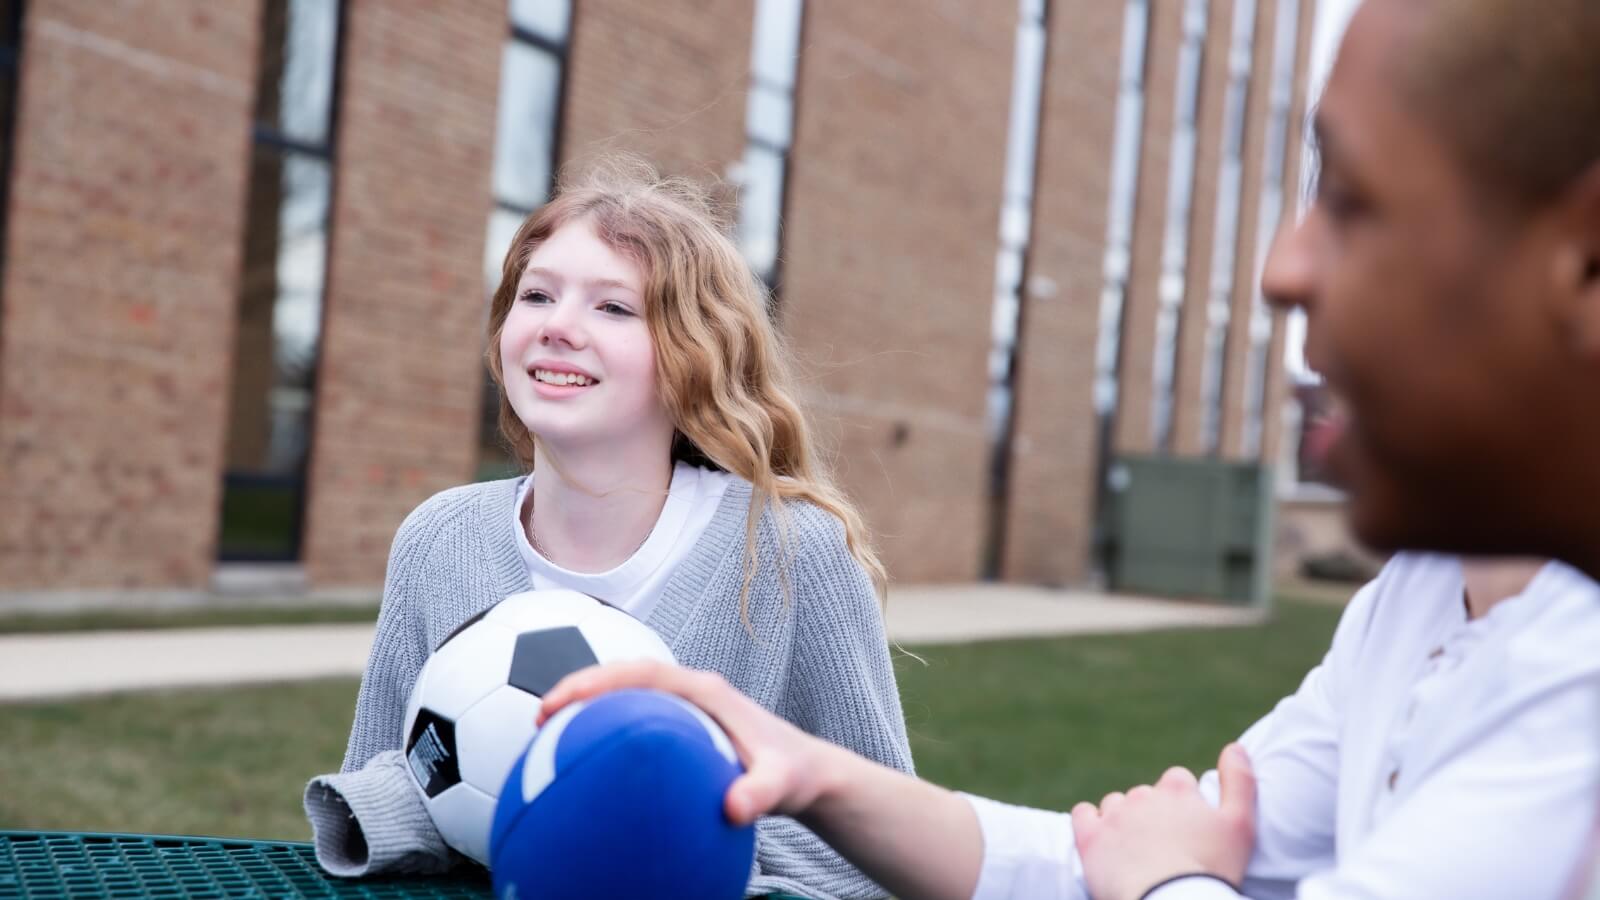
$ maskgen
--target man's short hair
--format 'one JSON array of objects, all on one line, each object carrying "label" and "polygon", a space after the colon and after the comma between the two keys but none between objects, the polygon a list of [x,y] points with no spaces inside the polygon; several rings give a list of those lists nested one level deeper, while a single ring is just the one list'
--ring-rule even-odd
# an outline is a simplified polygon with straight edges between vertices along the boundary
[{"label": "man's short hair", "polygon": [[1536,208],[1555,198],[1570,182],[1600,160],[1600,0],[1382,0],[1416,6],[1421,39],[1415,42],[1416,52],[1393,62],[1401,68],[1400,89],[1418,116],[1443,135],[1470,174],[1499,199],[1522,208]]}]

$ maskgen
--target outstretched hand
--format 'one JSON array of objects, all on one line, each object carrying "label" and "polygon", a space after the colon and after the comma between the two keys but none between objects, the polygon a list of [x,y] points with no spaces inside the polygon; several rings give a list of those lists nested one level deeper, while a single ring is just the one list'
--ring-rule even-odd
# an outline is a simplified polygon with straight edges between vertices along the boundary
[{"label": "outstretched hand", "polygon": [[725,799],[725,813],[734,824],[744,825],[767,813],[801,816],[816,799],[821,789],[819,774],[826,768],[816,761],[825,744],[769,712],[729,685],[720,675],[656,662],[630,662],[587,668],[567,676],[544,697],[538,720],[540,725],[568,704],[620,689],[633,688],[652,689],[674,694],[697,706],[719,724],[728,735],[747,771],[731,784]]},{"label": "outstretched hand", "polygon": [[1073,826],[1090,893],[1099,900],[1139,900],[1151,887],[1184,874],[1211,874],[1237,887],[1243,878],[1255,839],[1255,779],[1244,748],[1232,743],[1221,754],[1218,765],[1221,791],[1220,806],[1212,807],[1200,793],[1195,776],[1184,768],[1170,768],[1154,786],[1142,785],[1126,792],[1107,795],[1099,806],[1081,802],[1072,811]]}]

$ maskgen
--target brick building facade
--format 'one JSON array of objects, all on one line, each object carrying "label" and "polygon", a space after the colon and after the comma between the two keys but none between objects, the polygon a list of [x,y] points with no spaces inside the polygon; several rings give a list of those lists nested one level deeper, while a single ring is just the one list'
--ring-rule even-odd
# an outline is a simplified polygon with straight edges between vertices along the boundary
[{"label": "brick building facade", "polygon": [[[486,472],[482,437],[485,280],[510,226],[548,190],[550,168],[611,150],[637,151],[671,173],[725,181],[778,212],[775,316],[809,372],[809,398],[897,581],[1001,579],[1076,584],[1088,578],[1101,449],[1271,458],[1277,452],[1283,322],[1270,318],[1264,342],[1255,286],[1263,217],[1292,216],[1299,176],[1306,48],[1315,0],[1054,0],[962,5],[834,0],[553,0],[439,5],[418,0],[135,0],[114,4],[26,0],[5,86],[11,117],[0,287],[0,599],[206,595],[224,560],[270,560],[288,565],[311,591],[369,590],[381,581],[389,542],[404,513],[432,493]],[[993,409],[996,251],[1022,29],[1030,17],[1043,24],[1030,214],[1005,415]],[[1108,250],[1126,257],[1124,286],[1108,306]],[[1186,259],[1175,274],[1166,257],[1178,209]],[[1134,143],[1115,141],[1130,96],[1138,100]],[[1170,203],[1177,161],[1192,170],[1183,204]],[[1173,142],[1191,90],[1193,141]],[[1116,382],[1114,406],[1097,408],[1096,382]],[[1112,174],[1127,153],[1132,180],[1120,191]],[[766,221],[753,211],[739,225],[747,238]],[[1109,371],[1099,350],[1109,338],[1120,348]],[[1226,319],[1209,315],[1219,290],[1228,298]],[[1272,362],[1252,380],[1250,350]],[[1287,115],[1289,140],[1270,139]]]}]

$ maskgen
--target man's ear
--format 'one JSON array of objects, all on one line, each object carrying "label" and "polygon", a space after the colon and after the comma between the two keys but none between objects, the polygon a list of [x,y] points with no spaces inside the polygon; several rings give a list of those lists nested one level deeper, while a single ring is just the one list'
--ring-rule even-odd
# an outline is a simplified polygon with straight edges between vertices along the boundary
[{"label": "man's ear", "polygon": [[1588,360],[1600,368],[1600,251],[1596,251],[1585,263],[1575,325],[1579,351]]},{"label": "man's ear", "polygon": [[1589,364],[1600,367],[1600,160],[1568,188],[1566,227],[1556,264],[1556,287],[1566,329],[1573,339],[1573,346]]}]

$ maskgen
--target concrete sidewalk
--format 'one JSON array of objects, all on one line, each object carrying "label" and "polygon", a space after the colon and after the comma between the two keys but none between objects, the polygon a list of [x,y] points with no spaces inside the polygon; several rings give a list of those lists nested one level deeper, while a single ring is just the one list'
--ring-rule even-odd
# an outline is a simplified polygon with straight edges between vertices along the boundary
[{"label": "concrete sidewalk", "polygon": [[[0,635],[0,702],[146,689],[249,683],[360,675],[371,642],[372,626],[347,624]],[[891,591],[886,620],[891,640],[906,644],[957,643],[991,639],[1113,633],[1163,629],[1241,626],[1260,622],[1258,610],[1006,585],[900,587]]]}]

